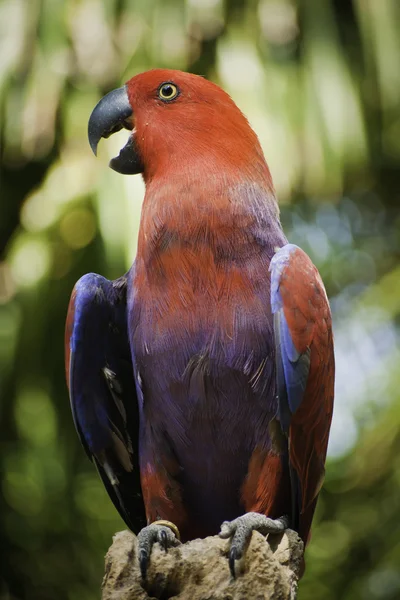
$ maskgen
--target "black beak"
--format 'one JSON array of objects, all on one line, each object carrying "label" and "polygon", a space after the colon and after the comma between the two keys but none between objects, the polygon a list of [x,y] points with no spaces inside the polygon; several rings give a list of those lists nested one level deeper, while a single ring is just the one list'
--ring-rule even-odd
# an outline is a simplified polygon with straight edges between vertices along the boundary
[{"label": "black beak", "polygon": [[109,164],[112,169],[123,174],[135,174],[143,172],[144,168],[136,146],[133,111],[129,101],[126,86],[124,86],[110,92],[100,100],[94,109],[90,117],[88,125],[88,135],[89,143],[94,154],[97,155],[97,147],[101,138],[107,138],[114,133],[124,128],[133,131],[127,143],[120,152],[118,157],[113,158]]}]

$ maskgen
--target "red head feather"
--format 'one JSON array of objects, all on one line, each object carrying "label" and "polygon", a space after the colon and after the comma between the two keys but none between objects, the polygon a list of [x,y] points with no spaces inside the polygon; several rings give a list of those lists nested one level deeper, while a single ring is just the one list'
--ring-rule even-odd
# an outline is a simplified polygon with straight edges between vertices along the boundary
[{"label": "red head feather", "polygon": [[[246,178],[272,189],[271,177],[258,139],[245,117],[227,93],[215,84],[199,76],[175,70],[156,69],[137,75],[127,82],[128,97],[134,113],[136,132],[136,142],[144,164],[144,177],[146,182],[157,176],[165,176],[175,172],[199,170],[208,178],[229,173],[229,178]],[[160,100],[159,89],[165,83],[170,83],[177,87],[179,93],[175,99],[168,101]]]}]

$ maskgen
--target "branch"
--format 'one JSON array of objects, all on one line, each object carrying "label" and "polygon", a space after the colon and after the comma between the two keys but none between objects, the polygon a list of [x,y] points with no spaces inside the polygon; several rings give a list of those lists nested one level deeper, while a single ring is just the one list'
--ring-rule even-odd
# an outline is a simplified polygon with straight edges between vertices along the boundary
[{"label": "branch", "polygon": [[271,536],[267,539],[257,532],[254,532],[246,554],[237,570],[241,572],[234,581],[230,575],[227,555],[229,542],[216,536],[194,540],[165,552],[156,544],[152,551],[151,559],[146,582],[142,582],[138,565],[136,536],[128,531],[119,532],[114,536],[113,543],[106,556],[102,600],[166,600],[170,598],[182,600],[232,600],[236,598],[250,600],[295,600],[297,593],[297,585],[303,564],[303,544],[295,532],[289,530],[283,535]]}]

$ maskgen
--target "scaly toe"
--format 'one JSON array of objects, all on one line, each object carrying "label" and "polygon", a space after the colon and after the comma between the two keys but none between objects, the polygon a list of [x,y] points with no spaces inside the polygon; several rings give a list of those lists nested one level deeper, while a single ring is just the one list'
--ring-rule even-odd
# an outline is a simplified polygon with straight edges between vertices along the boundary
[{"label": "scaly toe", "polygon": [[232,538],[229,553],[229,566],[232,577],[236,578],[235,566],[236,562],[242,558],[249,542],[253,531],[256,530],[265,535],[272,533],[277,533],[282,532],[289,527],[289,519],[285,516],[278,519],[271,519],[260,513],[250,512],[229,522],[226,521],[222,523],[219,535],[222,539]]},{"label": "scaly toe", "polygon": [[150,562],[151,550],[157,541],[166,552],[169,548],[178,546],[180,542],[177,536],[179,536],[179,532],[176,526],[165,521],[161,521],[159,522],[155,522],[142,529],[138,535],[138,553],[139,563],[142,579],[146,579],[148,567]]}]

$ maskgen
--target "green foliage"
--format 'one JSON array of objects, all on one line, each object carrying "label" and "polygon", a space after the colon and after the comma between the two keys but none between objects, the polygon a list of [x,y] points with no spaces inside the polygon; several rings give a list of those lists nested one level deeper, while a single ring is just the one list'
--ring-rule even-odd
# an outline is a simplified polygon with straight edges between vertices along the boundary
[{"label": "green foliage", "polygon": [[99,597],[104,555],[114,532],[124,527],[78,442],[72,421],[64,379],[63,330],[70,290],[82,274],[93,270],[111,278],[120,275],[134,259],[143,186],[139,177],[122,177],[106,168],[106,159],[116,154],[126,138],[124,131],[100,145],[100,160],[93,159],[86,138],[88,116],[101,95],[136,73],[157,66],[181,68],[210,77],[230,92],[260,136],[281,202],[283,223],[290,239],[309,252],[324,277],[334,313],[338,369],[336,410],[326,479],[307,556],[307,571],[300,589],[299,599],[394,599],[400,597],[399,499],[400,495],[399,302],[400,293],[398,189],[400,158],[400,121],[398,103],[400,88],[400,6],[396,0],[335,0],[136,0],[131,2],[96,0],[0,0],[0,113],[1,164],[0,179],[0,393],[1,443],[0,460],[0,597],[5,599],[60,600],[91,600]]}]

